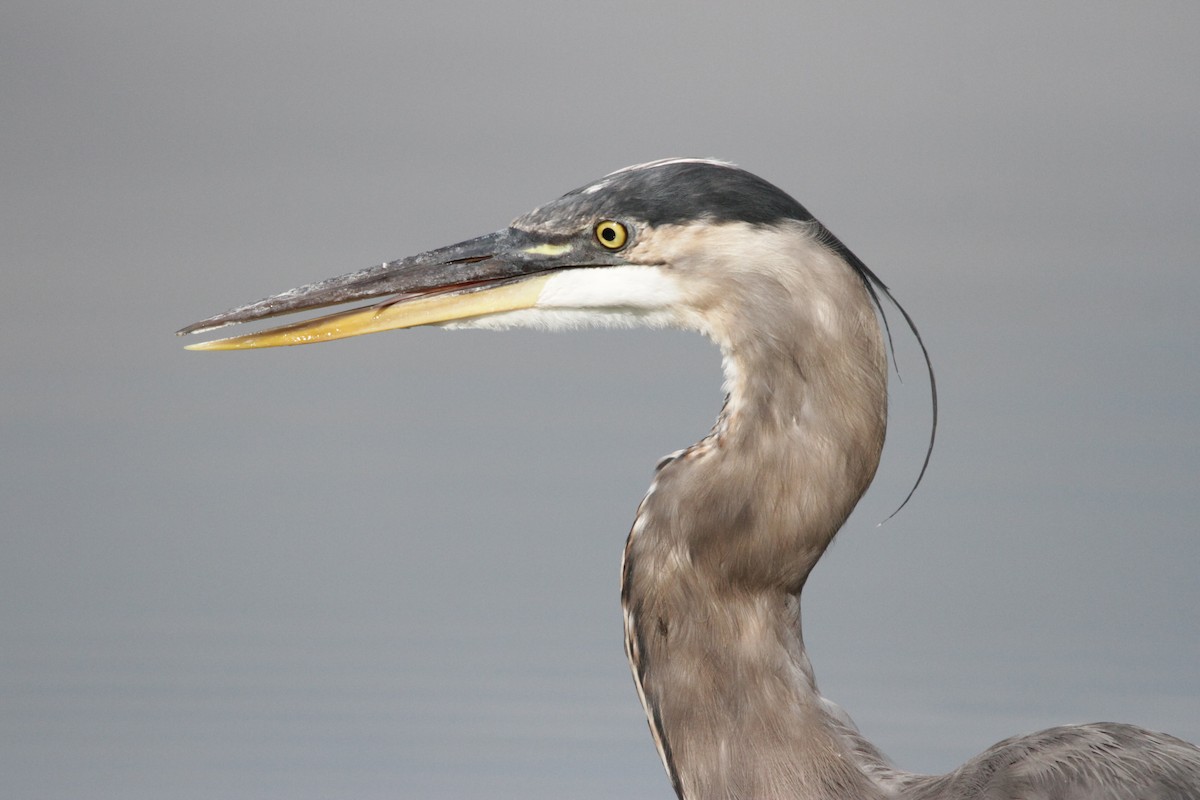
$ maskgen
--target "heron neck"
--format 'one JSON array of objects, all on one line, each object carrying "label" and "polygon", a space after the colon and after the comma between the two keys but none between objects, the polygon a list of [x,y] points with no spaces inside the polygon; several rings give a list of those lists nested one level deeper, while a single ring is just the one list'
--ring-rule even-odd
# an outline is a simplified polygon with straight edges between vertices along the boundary
[{"label": "heron neck", "polygon": [[810,572],[873,477],[881,449],[886,408],[886,373],[873,317],[846,321],[844,335],[868,339],[849,343],[828,337],[801,337],[767,348],[721,341],[730,396],[710,436],[661,465],[639,512],[626,547],[622,582],[628,656],[661,755],[680,798],[871,798],[883,795],[872,775],[887,763],[818,692],[801,635],[800,593]]}]

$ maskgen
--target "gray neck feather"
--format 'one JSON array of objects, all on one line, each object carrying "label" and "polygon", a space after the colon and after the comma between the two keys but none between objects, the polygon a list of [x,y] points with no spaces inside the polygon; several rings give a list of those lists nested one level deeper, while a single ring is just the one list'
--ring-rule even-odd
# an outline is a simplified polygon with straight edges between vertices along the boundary
[{"label": "gray neck feather", "polygon": [[[886,363],[874,310],[858,276],[835,255],[810,239],[790,258],[789,269],[770,272],[769,280],[756,283],[751,272],[712,314],[718,321],[706,330],[723,350],[729,398],[711,435],[661,466],[641,506],[626,547],[622,590],[630,662],[662,757],[680,798],[878,798],[887,764],[819,694],[801,636],[800,593],[808,575],[874,476],[883,442],[886,413]],[[742,340],[735,331],[753,332]]]}]

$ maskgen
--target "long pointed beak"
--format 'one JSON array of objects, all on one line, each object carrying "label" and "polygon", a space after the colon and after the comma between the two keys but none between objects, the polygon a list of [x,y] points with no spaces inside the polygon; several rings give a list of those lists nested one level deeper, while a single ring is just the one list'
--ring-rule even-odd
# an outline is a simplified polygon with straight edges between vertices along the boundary
[{"label": "long pointed beak", "polygon": [[552,241],[513,227],[482,237],[287,291],[197,322],[178,331],[179,335],[198,333],[230,325],[361,300],[387,296],[383,302],[249,334],[190,345],[186,349],[201,350],[245,349],[314,343],[394,329],[448,322],[533,307],[552,271],[572,267],[621,264],[617,257],[580,247],[577,240]]}]

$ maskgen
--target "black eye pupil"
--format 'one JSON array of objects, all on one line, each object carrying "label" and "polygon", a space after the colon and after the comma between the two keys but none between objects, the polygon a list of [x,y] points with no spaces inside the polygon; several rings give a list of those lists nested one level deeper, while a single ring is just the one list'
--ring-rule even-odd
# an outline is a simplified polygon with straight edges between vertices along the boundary
[{"label": "black eye pupil", "polygon": [[604,240],[611,242],[616,238],[616,233],[614,229],[610,228],[606,228],[602,230],[601,235]]}]

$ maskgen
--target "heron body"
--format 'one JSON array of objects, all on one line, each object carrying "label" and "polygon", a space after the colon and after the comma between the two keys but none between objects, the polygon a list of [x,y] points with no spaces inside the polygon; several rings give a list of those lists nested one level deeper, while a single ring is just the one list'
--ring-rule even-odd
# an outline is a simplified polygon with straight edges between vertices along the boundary
[{"label": "heron body", "polygon": [[933,777],[899,771],[857,731],[847,716],[819,694],[801,634],[801,594],[807,577],[872,480],[880,458],[886,427],[888,358],[875,311],[887,287],[796,201],[766,181],[725,163],[695,159],[672,159],[623,169],[538,208],[494,234],[276,295],[189,326],[182,334],[355,300],[388,297],[380,303],[266,331],[195,345],[196,349],[235,349],[307,343],[414,325],[473,327],[624,325],[672,326],[701,332],[717,344],[723,356],[727,400],[712,431],[696,444],[664,459],[636,515],[624,552],[622,590],[627,655],[658,752],[679,798],[986,800],[1179,800],[1200,798],[1200,749],[1167,735],[1112,723],[1060,727],[1003,741],[949,774]]}]

